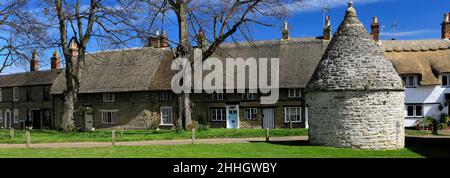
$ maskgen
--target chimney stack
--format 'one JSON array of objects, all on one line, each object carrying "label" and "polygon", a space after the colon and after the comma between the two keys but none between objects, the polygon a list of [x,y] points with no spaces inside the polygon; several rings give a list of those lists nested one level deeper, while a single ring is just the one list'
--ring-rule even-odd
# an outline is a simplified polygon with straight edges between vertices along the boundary
[{"label": "chimney stack", "polygon": [[40,70],[39,69],[39,65],[37,53],[38,52],[34,51],[32,53],[32,60],[30,62],[30,70],[31,72],[36,71]]},{"label": "chimney stack", "polygon": [[73,57],[78,56],[78,46],[77,39],[74,37],[70,40],[69,45],[69,52],[72,56]]},{"label": "chimney stack", "polygon": [[374,16],[373,19],[373,21],[371,25],[371,34],[374,41],[378,43],[380,41],[379,36],[380,38],[380,32],[379,30],[380,26],[378,22],[378,20],[376,16]]},{"label": "chimney stack", "polygon": [[160,41],[159,40],[160,46],[160,48],[164,48],[169,47],[168,38],[167,34],[164,30],[162,33],[162,34],[159,39]]},{"label": "chimney stack", "polygon": [[58,51],[54,51],[53,56],[51,58],[51,68],[52,70],[59,69],[60,67],[60,59]]},{"label": "chimney stack", "polygon": [[289,40],[289,33],[287,20],[286,22],[285,20],[284,27],[282,34],[282,40]]},{"label": "chimney stack", "polygon": [[201,30],[200,28],[199,33],[197,37],[197,46],[200,48],[204,48],[202,47],[206,46],[206,38],[202,29]]},{"label": "chimney stack", "polygon": [[446,13],[445,15],[444,13],[444,22],[442,24],[442,39],[450,39],[450,13]]},{"label": "chimney stack", "polygon": [[326,16],[326,22],[323,33],[323,39],[326,40],[331,40],[332,36],[332,29],[331,25],[330,16]]}]

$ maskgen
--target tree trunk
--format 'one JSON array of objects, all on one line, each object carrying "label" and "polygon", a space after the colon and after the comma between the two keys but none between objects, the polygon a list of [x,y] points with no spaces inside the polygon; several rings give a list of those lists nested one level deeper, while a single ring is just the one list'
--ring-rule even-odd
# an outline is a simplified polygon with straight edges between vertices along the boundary
[{"label": "tree trunk", "polygon": [[75,127],[73,122],[74,104],[74,92],[72,91],[67,91],[64,98],[64,113],[62,118],[61,127],[64,131],[73,131],[73,130]]},{"label": "tree trunk", "polygon": [[190,95],[189,93],[185,93],[183,99],[184,100],[185,122],[187,127],[188,125],[192,124],[192,120],[191,115],[192,111],[191,110],[191,104]]}]

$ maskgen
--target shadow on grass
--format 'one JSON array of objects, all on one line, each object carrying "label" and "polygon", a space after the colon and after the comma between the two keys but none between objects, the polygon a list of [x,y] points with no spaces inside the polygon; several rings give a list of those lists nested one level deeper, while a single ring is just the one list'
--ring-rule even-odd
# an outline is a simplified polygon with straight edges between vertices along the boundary
[{"label": "shadow on grass", "polygon": [[[428,138],[410,137],[406,137],[405,142],[405,147],[410,150],[428,158],[450,158],[450,137],[446,138]],[[294,146],[310,146],[309,141],[305,140],[297,141],[271,141],[267,143],[272,144],[281,145]],[[263,141],[253,141],[250,143],[266,143]]]},{"label": "shadow on grass", "polygon": [[[309,142],[306,140],[300,140],[298,141],[270,141],[267,143],[272,144],[278,145],[295,146],[309,146]],[[266,143],[268,142],[262,141],[251,141],[251,143]]]},{"label": "shadow on grass", "polygon": [[428,138],[414,137],[406,137],[405,140],[405,147],[423,156],[430,158],[441,158],[443,157],[450,158],[450,137],[446,138],[432,138],[426,137]]}]

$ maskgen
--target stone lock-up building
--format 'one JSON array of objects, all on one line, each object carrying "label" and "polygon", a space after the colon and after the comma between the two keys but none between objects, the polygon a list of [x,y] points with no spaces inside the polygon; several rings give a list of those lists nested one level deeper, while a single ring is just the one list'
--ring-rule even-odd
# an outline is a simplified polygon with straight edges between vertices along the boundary
[{"label": "stone lock-up building", "polygon": [[374,41],[358,18],[352,3],[350,3],[344,19],[329,45],[307,87],[306,100],[308,110],[310,131],[309,129],[310,144],[319,145],[365,149],[399,149],[404,147],[404,109],[404,87],[401,79],[396,72],[391,62],[385,58],[382,48]]}]

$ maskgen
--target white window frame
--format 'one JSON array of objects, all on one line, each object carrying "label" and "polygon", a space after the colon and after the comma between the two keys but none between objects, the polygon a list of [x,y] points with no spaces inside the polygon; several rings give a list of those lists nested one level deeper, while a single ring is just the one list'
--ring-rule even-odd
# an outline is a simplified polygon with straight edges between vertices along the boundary
[{"label": "white window frame", "polygon": [[245,118],[249,120],[257,119],[258,115],[258,109],[256,108],[245,108]]},{"label": "white window frame", "polygon": [[[100,110],[102,116],[101,117],[102,120],[101,121],[103,125],[113,125],[117,124],[117,119],[118,121],[117,116],[118,110]],[[111,117],[112,118],[107,118],[107,117]],[[109,115],[110,114],[112,115]]]},{"label": "white window frame", "polygon": [[224,93],[213,93],[212,95],[211,93],[211,98],[214,100],[224,100]]},{"label": "white window frame", "polygon": [[211,121],[216,122],[225,122],[227,121],[226,114],[226,108],[211,108],[210,111],[210,117]]},{"label": "white window frame", "polygon": [[[443,74],[441,77],[441,82],[442,86],[446,87],[450,87],[450,74]],[[443,85],[443,81],[442,83],[444,76],[447,77],[447,85]]]},{"label": "white window frame", "polygon": [[[161,125],[165,126],[163,125],[172,126],[173,124],[173,108],[170,106],[164,106],[160,108],[160,125]],[[164,117],[170,117],[168,118],[169,122],[167,123],[164,122]],[[166,113],[168,109],[168,113],[165,114],[164,111],[166,110]]]},{"label": "white window frame", "polygon": [[13,123],[16,123],[14,124],[19,123],[19,109],[14,109],[13,112]]},{"label": "white window frame", "polygon": [[292,115],[296,113],[291,113],[291,109],[293,109],[298,110],[295,112],[298,112],[298,120],[292,120],[292,123],[301,123],[302,121],[302,108],[300,107],[284,107],[285,123],[290,123],[289,116],[294,116]]},{"label": "white window frame", "polygon": [[111,103],[115,102],[115,93],[107,92],[108,93],[103,93],[103,102],[106,103]]},{"label": "white window frame", "polygon": [[290,99],[297,98],[301,98],[301,89],[299,88],[289,88],[288,93],[288,98],[292,98]]},{"label": "white window frame", "polygon": [[17,87],[13,87],[13,101],[19,101],[19,88]]},{"label": "white window frame", "polygon": [[403,76],[402,77],[402,81],[403,81],[406,88],[416,88],[417,86],[418,77],[415,75],[405,75]]},{"label": "white window frame", "polygon": [[[425,116],[423,116],[424,114],[424,109],[423,105],[419,104],[406,104],[406,117],[411,118],[419,117],[420,118]],[[413,107],[413,113],[412,117],[411,115],[408,115],[408,107],[411,106]],[[419,115],[417,115],[417,107],[421,107],[421,114]]]}]

